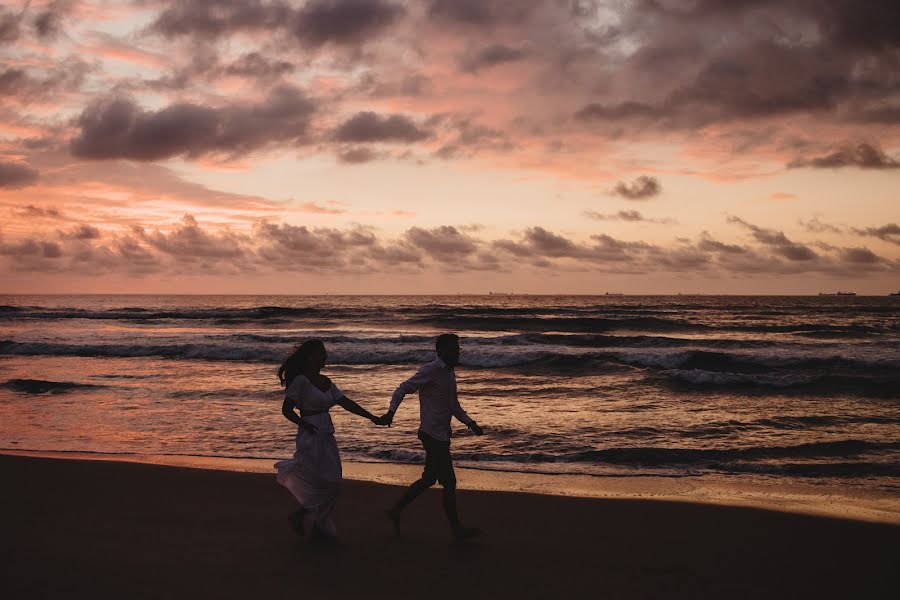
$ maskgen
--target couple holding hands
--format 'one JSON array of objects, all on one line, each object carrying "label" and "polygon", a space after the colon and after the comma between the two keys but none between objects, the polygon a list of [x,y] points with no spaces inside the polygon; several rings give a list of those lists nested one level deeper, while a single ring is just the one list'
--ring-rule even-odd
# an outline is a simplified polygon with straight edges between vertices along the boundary
[{"label": "couple holding hands", "polygon": [[391,425],[395,411],[407,394],[418,392],[420,401],[420,423],[418,434],[426,453],[425,466],[421,478],[412,484],[386,514],[398,535],[401,513],[404,507],[438,481],[443,487],[443,507],[455,538],[461,540],[478,536],[480,530],[463,526],[458,518],[456,503],[456,481],[450,451],[450,419],[454,416],[468,426],[477,435],[483,435],[483,429],[463,411],[458,401],[454,368],[459,362],[459,338],[454,334],[441,334],[436,341],[437,358],[421,367],[415,375],[398,386],[392,397],[387,413],[378,418],[347,397],[320,371],[326,365],[327,353],[322,341],[314,339],[305,342],[279,367],[278,378],[286,389],[282,412],[285,417],[298,425],[295,454],[292,459],[276,463],[277,481],[289,489],[302,506],[288,518],[298,534],[303,535],[305,519],[312,520],[312,533],[317,539],[328,540],[336,536],[333,514],[342,478],[341,463],[329,410],[335,404],[354,414],[367,418],[377,425]]}]

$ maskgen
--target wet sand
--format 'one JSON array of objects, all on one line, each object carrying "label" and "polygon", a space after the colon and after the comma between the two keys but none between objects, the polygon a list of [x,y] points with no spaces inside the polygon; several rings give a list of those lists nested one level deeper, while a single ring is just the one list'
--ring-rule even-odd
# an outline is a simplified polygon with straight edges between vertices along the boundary
[{"label": "wet sand", "polygon": [[59,597],[197,598],[439,598],[462,597],[509,598],[654,598],[893,597],[900,589],[900,526],[736,507],[649,500],[578,498],[518,493],[460,490],[459,505],[464,522],[485,528],[485,535],[472,543],[453,543],[441,512],[439,491],[430,491],[404,513],[403,536],[396,538],[381,513],[401,492],[397,486],[347,480],[337,514],[341,543],[326,548],[294,535],[285,518],[295,507],[292,497],[268,475],[125,463],[0,456],[3,490],[0,499],[3,597],[12,598]]}]

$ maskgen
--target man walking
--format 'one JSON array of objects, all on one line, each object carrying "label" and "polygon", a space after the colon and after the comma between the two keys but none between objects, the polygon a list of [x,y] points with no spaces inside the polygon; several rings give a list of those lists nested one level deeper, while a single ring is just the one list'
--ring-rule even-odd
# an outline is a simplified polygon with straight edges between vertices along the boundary
[{"label": "man walking", "polygon": [[481,534],[480,529],[465,527],[461,524],[457,513],[456,496],[456,480],[450,452],[451,417],[454,416],[469,427],[476,435],[483,435],[483,430],[461,407],[458,400],[454,368],[458,364],[460,351],[458,335],[452,334],[441,334],[436,341],[437,358],[421,367],[414,376],[401,384],[394,393],[388,411],[383,418],[389,426],[397,409],[406,395],[418,391],[420,403],[420,425],[418,434],[426,453],[425,467],[421,478],[412,484],[394,506],[386,511],[398,535],[401,512],[412,501],[437,482],[443,486],[443,506],[454,536],[459,540],[469,539]]}]

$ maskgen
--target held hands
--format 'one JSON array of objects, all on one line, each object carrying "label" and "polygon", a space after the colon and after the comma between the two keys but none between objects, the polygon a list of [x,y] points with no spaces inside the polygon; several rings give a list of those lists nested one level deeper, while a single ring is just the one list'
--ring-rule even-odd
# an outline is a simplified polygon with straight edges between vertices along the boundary
[{"label": "held hands", "polygon": [[477,424],[477,422],[473,421],[467,426],[477,435],[480,436],[484,434],[484,431],[482,427]]},{"label": "held hands", "polygon": [[377,426],[387,426],[390,424],[385,416],[375,416],[373,415],[370,420]]},{"label": "held hands", "polygon": [[394,415],[394,411],[389,411],[379,418],[382,422],[378,423],[390,427],[392,423]]}]

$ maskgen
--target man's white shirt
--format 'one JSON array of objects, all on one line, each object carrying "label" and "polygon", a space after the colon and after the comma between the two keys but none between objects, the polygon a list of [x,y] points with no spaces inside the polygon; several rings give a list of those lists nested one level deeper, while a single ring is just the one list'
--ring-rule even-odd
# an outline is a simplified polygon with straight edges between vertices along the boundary
[{"label": "man's white shirt", "polygon": [[451,434],[450,420],[453,415],[469,426],[473,421],[461,407],[458,400],[455,373],[439,356],[433,361],[423,365],[415,375],[399,385],[392,397],[389,409],[395,412],[405,396],[418,390],[420,403],[420,430],[438,440],[449,441]]}]

